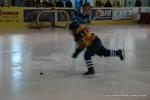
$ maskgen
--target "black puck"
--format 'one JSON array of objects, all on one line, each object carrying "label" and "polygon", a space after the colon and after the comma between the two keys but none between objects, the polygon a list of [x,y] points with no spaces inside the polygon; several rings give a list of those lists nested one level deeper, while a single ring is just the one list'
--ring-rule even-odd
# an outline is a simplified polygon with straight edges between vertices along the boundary
[{"label": "black puck", "polygon": [[41,72],[40,71],[40,75],[43,75],[45,73]]}]

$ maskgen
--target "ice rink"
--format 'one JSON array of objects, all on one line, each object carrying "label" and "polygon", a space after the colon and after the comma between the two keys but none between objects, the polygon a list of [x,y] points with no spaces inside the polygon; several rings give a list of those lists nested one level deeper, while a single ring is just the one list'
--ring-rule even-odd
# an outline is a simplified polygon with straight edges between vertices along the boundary
[{"label": "ice rink", "polygon": [[[60,28],[31,29],[1,29],[0,32],[0,100],[150,100],[150,26],[142,25],[101,25],[99,26],[91,26],[91,31],[98,35],[101,39],[106,47],[112,49],[124,48],[126,52],[126,60],[122,62],[117,58],[106,58],[97,56],[93,57],[94,65],[95,63],[96,74],[94,78],[87,78],[82,75],[86,70],[86,68],[83,57],[83,52],[76,60],[71,58],[71,56],[74,51],[74,46],[75,44],[72,37],[67,30]],[[44,73],[43,75],[40,75],[40,71]]]}]

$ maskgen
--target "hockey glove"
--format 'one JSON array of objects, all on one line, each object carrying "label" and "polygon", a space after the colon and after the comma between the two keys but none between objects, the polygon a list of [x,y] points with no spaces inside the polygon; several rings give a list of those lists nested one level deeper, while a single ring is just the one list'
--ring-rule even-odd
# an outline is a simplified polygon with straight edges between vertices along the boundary
[{"label": "hockey glove", "polygon": [[74,54],[73,52],[72,58],[77,58],[77,57],[80,53],[81,52],[85,49],[81,49],[77,48],[75,52]]}]

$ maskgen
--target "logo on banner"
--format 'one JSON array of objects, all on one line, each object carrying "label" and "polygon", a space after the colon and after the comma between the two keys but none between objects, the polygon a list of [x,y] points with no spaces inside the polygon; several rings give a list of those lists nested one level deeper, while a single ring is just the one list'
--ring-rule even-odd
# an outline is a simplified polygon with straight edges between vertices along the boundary
[{"label": "logo on banner", "polygon": [[0,10],[0,16],[5,15],[19,15],[19,12],[9,11],[4,11]]},{"label": "logo on banner", "polygon": [[132,19],[133,17],[133,11],[131,10],[124,10],[123,13],[123,19]]},{"label": "logo on banner", "polygon": [[19,21],[19,12],[18,11],[8,10],[2,11],[4,10],[0,9],[0,23],[18,23]]},{"label": "logo on banner", "polygon": [[113,20],[122,20],[122,15],[123,17],[122,13],[122,10],[114,10],[113,13]]},{"label": "logo on banner", "polygon": [[111,20],[112,18],[112,10],[110,9],[100,9],[96,11],[96,20]]}]

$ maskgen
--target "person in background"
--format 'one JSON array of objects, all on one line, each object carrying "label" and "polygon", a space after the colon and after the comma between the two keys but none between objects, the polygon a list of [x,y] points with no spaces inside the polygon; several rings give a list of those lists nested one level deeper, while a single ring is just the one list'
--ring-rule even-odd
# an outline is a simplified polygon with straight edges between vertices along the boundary
[{"label": "person in background", "polygon": [[41,3],[40,0],[36,0],[34,3],[34,7],[41,7]]},{"label": "person in background", "polygon": [[83,6],[83,20],[87,20],[88,23],[92,22],[89,20],[91,20],[91,16],[92,8],[91,4],[86,0]]},{"label": "person in background", "polygon": [[80,0],[79,5],[78,11],[75,13],[78,13],[79,16],[82,16],[83,12],[83,0]]},{"label": "person in background", "polygon": [[[67,0],[65,4],[65,7],[72,8],[73,6],[72,7],[72,2],[69,0]],[[68,13],[70,17],[70,19],[73,19],[73,15],[74,13],[70,10],[68,10]]]},{"label": "person in background", "polygon": [[83,0],[80,0],[79,5],[79,7],[83,6]]},{"label": "person in background", "polygon": [[142,5],[142,4],[141,0],[136,0],[135,7],[141,7]]},{"label": "person in background", "polygon": [[112,5],[109,0],[107,0],[104,6],[105,7],[112,7]]},{"label": "person in background", "polygon": [[96,0],[96,4],[95,7],[103,7],[104,5],[104,3],[100,0]]},{"label": "person in background", "polygon": [[90,23],[91,22],[90,19],[91,19],[90,16],[92,9],[92,7],[89,2],[86,1],[88,0],[86,0],[84,4],[83,4],[82,0],[80,1],[80,5],[78,11],[75,12],[76,20],[77,18],[80,22],[85,23]]},{"label": "person in background", "polygon": [[83,7],[88,6],[90,6],[90,3],[86,0],[85,0],[85,4],[84,2]]},{"label": "person in background", "polygon": [[121,7],[122,5],[121,0],[115,0],[113,6],[116,7]]},{"label": "person in background", "polygon": [[42,5],[42,7],[48,7],[49,3],[45,0],[43,0]]},{"label": "person in background", "polygon": [[64,7],[64,5],[62,1],[63,0],[60,0],[56,2],[56,7]]},{"label": "person in background", "polygon": [[5,1],[3,0],[1,1],[0,2],[0,7],[4,7],[5,5]]},{"label": "person in background", "polygon": [[54,4],[50,1],[52,0],[49,0],[48,7],[54,7]]},{"label": "person in background", "polygon": [[11,6],[15,6],[15,0],[11,0]]},{"label": "person in background", "polygon": [[65,4],[66,6],[67,7],[73,8],[72,7],[72,2],[69,0],[67,0]]}]

